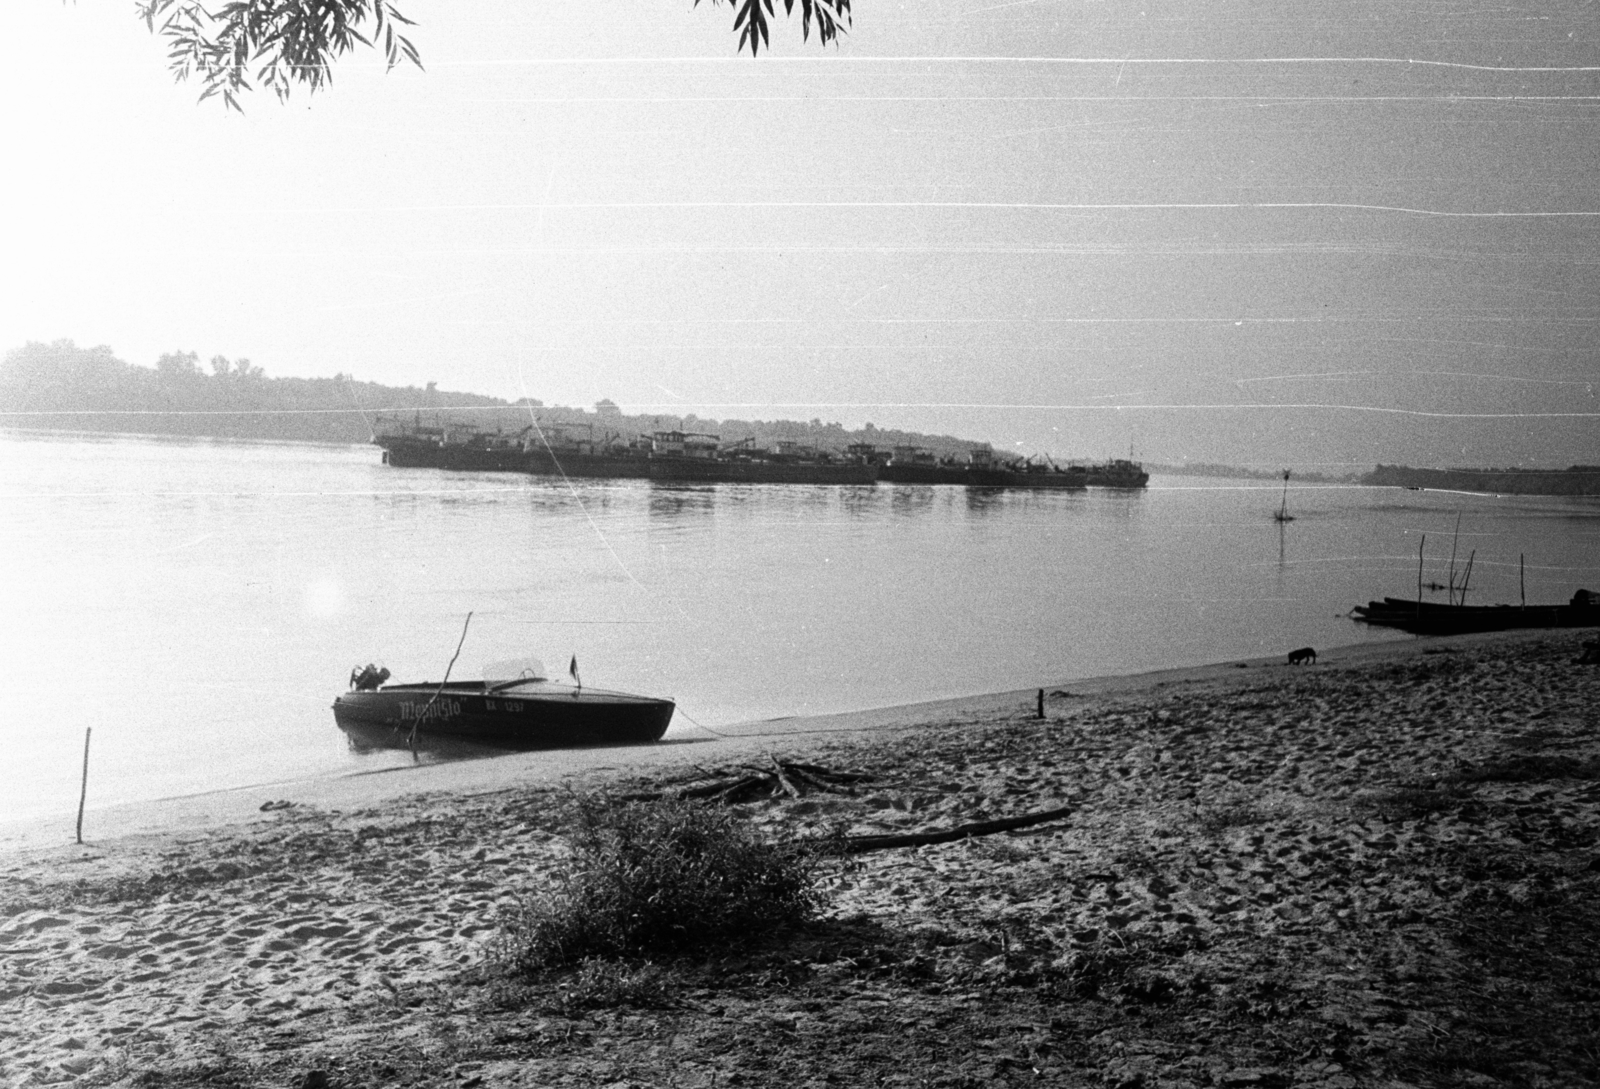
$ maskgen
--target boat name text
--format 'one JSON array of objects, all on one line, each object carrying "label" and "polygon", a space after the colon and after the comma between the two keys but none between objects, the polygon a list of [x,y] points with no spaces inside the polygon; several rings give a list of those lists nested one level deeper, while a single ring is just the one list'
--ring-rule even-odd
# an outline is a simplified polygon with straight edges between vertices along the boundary
[{"label": "boat name text", "polygon": [[420,702],[404,701],[400,702],[400,717],[402,721],[423,718],[431,719],[456,717],[462,714],[461,702],[457,700],[439,699],[430,705],[425,701]]}]

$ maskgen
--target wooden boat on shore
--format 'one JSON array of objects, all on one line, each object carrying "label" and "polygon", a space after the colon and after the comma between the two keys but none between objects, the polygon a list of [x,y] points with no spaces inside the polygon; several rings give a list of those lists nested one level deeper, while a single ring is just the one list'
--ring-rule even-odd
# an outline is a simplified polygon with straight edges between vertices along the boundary
[{"label": "wooden boat on shore", "polygon": [[[384,684],[368,671],[353,672],[351,690],[339,696],[332,705],[336,723],[348,733],[381,738],[384,731],[404,743],[414,732],[504,749],[524,750],[599,745],[643,744],[657,741],[665,734],[676,706],[672,700],[552,682],[534,660],[522,660],[510,679]],[[508,671],[489,667],[488,676],[503,675]]]},{"label": "wooden boat on shore", "polygon": [[1388,597],[1351,610],[1358,621],[1377,626],[1390,627],[1416,634],[1438,635],[1461,634],[1535,628],[1566,628],[1600,626],[1600,595],[1580,589],[1568,604],[1535,606],[1517,605],[1474,606],[1405,600]]}]

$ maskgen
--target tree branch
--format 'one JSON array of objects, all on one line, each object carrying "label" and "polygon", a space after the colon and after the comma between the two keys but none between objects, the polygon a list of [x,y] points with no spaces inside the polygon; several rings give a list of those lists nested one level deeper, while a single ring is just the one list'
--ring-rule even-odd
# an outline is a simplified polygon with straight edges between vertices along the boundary
[{"label": "tree branch", "polygon": [[870,836],[848,836],[827,842],[823,849],[842,854],[854,854],[883,849],[938,844],[1015,830],[1065,818],[1073,812],[1073,807],[1062,807],[1025,815],[969,824],[933,832]]},{"label": "tree branch", "polygon": [[297,83],[313,93],[331,81],[333,62],[358,48],[373,48],[380,42],[389,70],[406,61],[421,68],[420,54],[411,41],[394,27],[414,25],[388,0],[230,0],[211,12],[201,0],[137,0],[136,10],[151,32],[167,40],[169,67],[179,81],[198,76],[202,84],[201,101],[220,94],[227,108],[241,110],[239,95],[252,89],[252,79],[284,101]]},{"label": "tree branch", "polygon": [[[359,48],[381,48],[389,70],[405,62],[422,68],[419,50],[396,26],[415,26],[390,0],[227,0],[213,11],[205,6],[206,0],[136,0],[136,11],[149,30],[166,41],[169,67],[179,82],[198,77],[202,85],[201,101],[219,94],[227,109],[241,110],[240,95],[253,89],[252,80],[285,101],[297,84],[313,93],[332,81],[332,63]],[[834,42],[850,25],[852,0],[783,0],[784,12],[791,17],[798,1],[803,40],[809,41],[813,22],[822,46]],[[773,0],[710,0],[713,5],[729,4],[735,11],[734,30],[739,36],[736,52],[748,47],[752,58],[769,45],[769,24],[774,12]]]}]

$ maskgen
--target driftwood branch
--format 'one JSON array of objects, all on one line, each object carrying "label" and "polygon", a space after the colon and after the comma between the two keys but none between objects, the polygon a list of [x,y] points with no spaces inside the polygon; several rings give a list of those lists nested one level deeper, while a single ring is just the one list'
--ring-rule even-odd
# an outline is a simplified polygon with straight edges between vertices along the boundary
[{"label": "driftwood branch", "polygon": [[933,832],[884,835],[849,836],[829,841],[825,848],[829,853],[854,854],[883,849],[944,843],[1020,829],[1065,818],[1073,812],[1073,807],[1062,807],[1015,817],[979,822]]},{"label": "driftwood branch", "polygon": [[692,799],[731,804],[774,798],[798,798],[819,793],[851,794],[851,785],[870,780],[866,773],[836,771],[816,765],[784,760],[770,755],[768,766],[738,765],[715,772],[701,770],[705,778],[665,791],[654,791],[627,795],[624,800],[645,801],[668,797],[680,800]]},{"label": "driftwood branch", "polygon": [[786,794],[792,797],[797,798],[801,797],[801,792],[794,784],[786,774],[782,764],[774,757],[770,757],[774,775],[778,784]]}]

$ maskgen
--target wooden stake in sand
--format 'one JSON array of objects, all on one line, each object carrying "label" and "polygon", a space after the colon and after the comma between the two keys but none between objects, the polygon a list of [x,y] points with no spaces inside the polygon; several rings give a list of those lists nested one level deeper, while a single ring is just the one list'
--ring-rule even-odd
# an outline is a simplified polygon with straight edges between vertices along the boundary
[{"label": "wooden stake in sand", "polygon": [[1423,571],[1424,553],[1426,538],[1426,534],[1422,534],[1419,546],[1419,561],[1417,585],[1417,600],[1419,614],[1422,601],[1423,585]]},{"label": "wooden stake in sand", "polygon": [[82,844],[82,829],[84,808],[86,800],[87,780],[90,739],[93,728],[86,727],[81,789],[76,826],[76,840],[78,844]]},{"label": "wooden stake in sand", "polygon": [[1045,719],[1044,700],[1044,691],[1042,688],[1038,690],[1037,701],[1037,705],[1035,717],[1038,719]]},{"label": "wooden stake in sand", "polygon": [[1459,528],[1461,517],[1459,511],[1452,542],[1452,548],[1449,571],[1448,601],[1452,605],[1456,604],[1455,590],[1456,586],[1456,574],[1455,570],[1456,550],[1459,534]]}]

